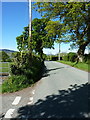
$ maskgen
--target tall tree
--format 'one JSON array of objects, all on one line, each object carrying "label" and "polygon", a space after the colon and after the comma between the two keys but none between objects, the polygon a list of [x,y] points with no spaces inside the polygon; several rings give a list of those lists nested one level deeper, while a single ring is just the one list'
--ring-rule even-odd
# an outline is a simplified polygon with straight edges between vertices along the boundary
[{"label": "tall tree", "polygon": [[67,43],[69,42],[70,37],[68,36],[67,38],[67,36],[63,34],[62,30],[63,24],[58,21],[48,21],[47,23],[47,27],[46,25],[45,29],[47,32],[47,33],[48,36],[52,36],[54,38],[55,42],[59,44],[59,51],[58,58],[60,61],[60,46],[62,42]]},{"label": "tall tree", "polygon": [[[32,52],[33,50],[35,51],[39,54],[42,60],[43,60],[43,48],[53,48],[54,44],[55,36],[54,37],[51,35],[48,36],[46,29],[45,31],[46,24],[47,26],[48,19],[42,18],[43,19],[34,18],[36,19],[32,20],[32,32],[31,30],[32,38]],[[19,51],[22,53],[22,51],[29,51],[28,47],[29,48],[28,40],[29,36],[28,38],[29,34],[29,27],[27,26],[28,27],[24,27],[24,31],[21,33],[23,34],[17,37],[16,38]],[[21,55],[22,57],[22,54]]]},{"label": "tall tree", "polygon": [[54,40],[52,40],[52,36],[48,36],[47,34],[47,30],[46,32],[45,28],[47,24],[48,19],[43,19],[45,18],[40,19],[36,18],[32,21],[32,34],[33,46],[33,50],[34,48],[36,52],[38,52],[42,60],[43,58],[43,48],[52,48],[53,44],[54,44]]},{"label": "tall tree", "polygon": [[42,2],[38,2],[34,4],[34,8],[36,8],[41,14],[42,12],[43,17],[45,17],[51,19],[57,19],[55,18],[59,19],[59,22],[62,23],[63,23],[62,33],[64,34],[67,33],[65,34],[70,34],[72,39],[70,39],[70,42],[73,42],[72,46],[74,46],[78,47],[78,52],[77,50],[78,55],[78,58],[82,60],[83,59],[81,59],[84,54],[85,49],[88,44],[90,44],[90,2],[61,2],[63,3],[59,2],[50,2],[46,3]]},{"label": "tall tree", "polygon": [[18,48],[20,52],[23,51],[28,50],[28,41],[29,31],[29,27],[27,26],[28,27],[24,27],[24,30],[21,35],[16,37],[17,44],[17,48]]}]

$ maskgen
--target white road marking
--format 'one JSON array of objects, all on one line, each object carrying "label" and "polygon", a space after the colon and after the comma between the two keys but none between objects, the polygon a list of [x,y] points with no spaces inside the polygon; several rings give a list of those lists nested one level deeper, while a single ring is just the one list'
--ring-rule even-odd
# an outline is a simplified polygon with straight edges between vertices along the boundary
[{"label": "white road marking", "polygon": [[33,101],[33,97],[30,97],[30,101]]},{"label": "white road marking", "polygon": [[28,105],[32,104],[34,102],[32,101],[27,103],[29,104]]},{"label": "white road marking", "polygon": [[33,89],[32,94],[35,94],[35,90],[34,91]]},{"label": "white road marking", "polygon": [[29,105],[33,103],[33,97],[28,98],[30,99],[30,102],[28,102]]},{"label": "white road marking", "polygon": [[5,115],[5,118],[12,118],[12,116],[11,116],[13,113],[15,109],[9,109]]},{"label": "white road marking", "polygon": [[13,102],[12,105],[17,105],[19,102],[21,98],[20,96],[17,96]]}]

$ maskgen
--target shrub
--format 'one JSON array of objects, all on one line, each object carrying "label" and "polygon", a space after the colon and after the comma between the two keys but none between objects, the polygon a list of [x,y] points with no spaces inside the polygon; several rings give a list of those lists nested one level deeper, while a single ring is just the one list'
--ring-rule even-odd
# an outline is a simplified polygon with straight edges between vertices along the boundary
[{"label": "shrub", "polygon": [[58,60],[58,56],[52,56],[52,61],[57,61]]},{"label": "shrub", "polygon": [[7,92],[7,91],[10,92],[14,92],[18,90],[22,90],[21,89],[31,85],[33,82],[33,80],[30,80],[28,85],[28,82],[25,81],[27,81],[27,77],[23,75],[19,76],[14,75],[10,77],[2,84],[2,93]]},{"label": "shrub", "polygon": [[[24,75],[28,78],[26,79],[31,79],[35,80],[39,75],[39,73],[42,69],[43,67],[43,63],[37,58],[33,58],[32,65],[33,66],[26,65],[28,64],[24,65],[24,63],[22,66],[18,67],[15,65],[11,65],[11,75]],[[41,74],[41,73],[40,72],[40,74]]]},{"label": "shrub", "polygon": [[23,72],[22,68],[17,67],[17,66],[12,64],[10,68],[11,68],[11,74],[15,75],[19,75],[23,74]]},{"label": "shrub", "polygon": [[74,62],[76,61],[77,55],[76,53],[71,52],[67,54],[68,55],[63,56],[63,60],[65,61],[69,61]]},{"label": "shrub", "polygon": [[83,57],[83,62],[89,64],[90,62],[90,54],[85,54]]},{"label": "shrub", "polygon": [[64,56],[63,57],[64,62],[65,61],[69,61],[69,57],[68,54]]},{"label": "shrub", "polygon": [[11,72],[11,77],[7,78],[9,79],[5,81],[2,85],[2,91],[5,92],[13,92],[29,86],[34,83],[41,78],[42,73],[42,69],[44,65],[40,58],[38,57],[33,56],[32,61],[32,65],[29,64],[30,57],[26,56],[28,54],[23,54],[22,58],[17,56],[14,63],[11,65],[11,70],[10,68]]},{"label": "shrub", "polygon": [[69,61],[74,62],[76,61],[77,55],[76,53],[70,52],[69,54],[68,52],[69,60]]}]

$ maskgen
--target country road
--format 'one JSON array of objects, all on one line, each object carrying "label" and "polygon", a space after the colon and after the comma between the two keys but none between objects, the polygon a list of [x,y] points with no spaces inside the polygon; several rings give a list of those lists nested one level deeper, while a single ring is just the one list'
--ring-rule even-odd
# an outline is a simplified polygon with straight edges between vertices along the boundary
[{"label": "country road", "polygon": [[34,86],[30,87],[18,92],[0,95],[0,101],[2,104],[2,112],[1,110],[0,113],[5,118],[25,118],[23,119],[32,118],[87,118],[89,115],[89,107],[88,109],[90,99],[89,94],[90,90],[90,86],[88,83],[88,81],[90,73],[77,69],[61,63],[50,61],[45,61],[46,70],[41,80],[37,82]]}]

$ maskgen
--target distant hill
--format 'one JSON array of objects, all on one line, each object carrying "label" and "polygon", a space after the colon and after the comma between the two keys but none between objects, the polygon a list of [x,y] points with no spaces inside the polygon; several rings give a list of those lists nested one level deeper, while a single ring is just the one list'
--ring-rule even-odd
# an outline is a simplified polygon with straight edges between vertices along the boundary
[{"label": "distant hill", "polygon": [[0,51],[3,51],[7,53],[12,53],[17,51],[6,49],[0,49]]},{"label": "distant hill", "polygon": [[[10,56],[11,59],[12,57],[12,53],[17,52],[17,51],[6,49],[0,49],[0,52],[4,51],[5,52]],[[1,59],[1,53],[0,55],[0,61]]]}]

